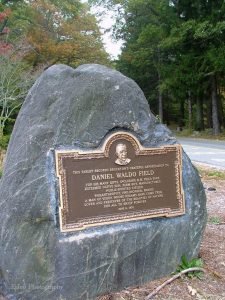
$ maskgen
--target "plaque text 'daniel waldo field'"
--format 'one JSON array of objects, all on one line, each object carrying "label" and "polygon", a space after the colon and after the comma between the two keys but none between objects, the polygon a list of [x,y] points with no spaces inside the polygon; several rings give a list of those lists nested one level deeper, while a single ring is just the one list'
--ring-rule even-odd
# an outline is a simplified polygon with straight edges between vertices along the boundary
[{"label": "plaque text 'daniel waldo field'", "polygon": [[59,178],[60,196],[60,206],[59,210],[61,231],[74,231],[84,229],[88,227],[121,222],[144,219],[161,216],[172,217],[184,214],[185,212],[184,195],[183,197],[181,166],[182,162],[181,158],[182,150],[180,145],[165,146],[158,148],[146,148],[142,147],[137,139],[133,135],[126,132],[117,132],[108,137],[101,148],[97,150],[85,151],[77,150],[67,151],[56,150],[56,171]]}]

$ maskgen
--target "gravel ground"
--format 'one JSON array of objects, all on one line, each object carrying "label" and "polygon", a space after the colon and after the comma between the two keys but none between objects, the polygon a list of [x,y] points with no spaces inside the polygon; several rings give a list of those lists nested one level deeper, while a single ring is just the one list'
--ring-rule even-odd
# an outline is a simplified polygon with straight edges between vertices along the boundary
[{"label": "gravel ground", "polygon": [[[172,300],[187,300],[191,299],[206,300],[225,300],[225,173],[218,173],[218,169],[210,168],[201,166],[202,181],[206,191],[207,199],[208,221],[201,245],[200,253],[199,255],[204,262],[204,267],[206,271],[201,280],[195,277],[191,278],[184,276],[167,285],[156,295],[151,299]],[[117,293],[106,295],[98,298],[98,300],[144,300],[153,290],[171,277],[173,275],[156,280],[139,287],[132,287]]]}]

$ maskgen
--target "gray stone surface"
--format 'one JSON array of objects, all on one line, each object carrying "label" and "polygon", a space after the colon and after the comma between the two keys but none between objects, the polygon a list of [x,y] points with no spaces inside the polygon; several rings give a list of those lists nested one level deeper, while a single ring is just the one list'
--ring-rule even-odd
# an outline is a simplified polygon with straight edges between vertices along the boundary
[{"label": "gray stone surface", "polygon": [[189,258],[197,255],[206,219],[205,194],[198,175],[187,156],[183,155],[183,184],[186,202],[186,215],[170,219],[162,218],[118,224],[89,229],[81,232],[66,234],[60,233],[57,223],[57,193],[50,183],[55,180],[51,148],[66,147],[96,148],[110,131],[119,129],[128,130],[136,135],[144,146],[152,147],[176,143],[169,130],[158,123],[150,111],[146,99],[137,84],[118,72],[99,65],[83,65],[76,69],[61,65],[56,65],[45,71],[30,90],[17,119],[8,150],[4,173],[0,186],[0,270],[2,291],[14,299],[73,300],[90,300],[105,292],[143,283],[174,271],[183,253]]}]

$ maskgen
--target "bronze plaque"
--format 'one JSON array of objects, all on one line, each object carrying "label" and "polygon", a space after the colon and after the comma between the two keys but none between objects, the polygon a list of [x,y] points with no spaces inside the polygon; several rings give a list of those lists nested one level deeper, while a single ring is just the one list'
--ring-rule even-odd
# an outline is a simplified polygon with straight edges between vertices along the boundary
[{"label": "bronze plaque", "polygon": [[61,231],[63,232],[80,230],[92,226],[96,226],[134,220],[146,219],[154,217],[172,217],[184,214],[185,210],[184,198],[182,189],[181,158],[182,150],[180,145],[165,146],[158,148],[144,148],[132,134],[124,132],[117,132],[108,137],[101,148],[97,150],[85,151],[75,150],[71,151],[56,151],[56,168],[59,179],[60,193],[60,206],[59,210]]}]

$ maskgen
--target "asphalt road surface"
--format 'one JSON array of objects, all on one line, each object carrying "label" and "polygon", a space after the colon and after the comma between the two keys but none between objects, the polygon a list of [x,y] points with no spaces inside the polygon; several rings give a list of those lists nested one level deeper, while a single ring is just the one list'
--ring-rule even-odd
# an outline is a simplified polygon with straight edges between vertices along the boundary
[{"label": "asphalt road surface", "polygon": [[193,162],[198,162],[218,167],[225,169],[225,141],[208,140],[204,139],[184,138],[179,138],[178,136],[178,140],[181,144],[184,150]]}]

